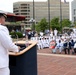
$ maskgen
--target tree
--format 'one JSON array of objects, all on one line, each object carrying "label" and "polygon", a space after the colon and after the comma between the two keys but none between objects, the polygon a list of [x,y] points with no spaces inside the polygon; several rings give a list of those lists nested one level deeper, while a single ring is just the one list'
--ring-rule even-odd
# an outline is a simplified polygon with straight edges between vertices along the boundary
[{"label": "tree", "polygon": [[[61,26],[60,25],[59,18],[55,17],[51,20],[51,27],[54,31],[55,28],[60,31],[61,31]],[[71,23],[72,22],[67,19],[63,19],[62,22],[62,28],[65,27],[70,27]]]},{"label": "tree", "polygon": [[76,28],[76,21],[72,23],[72,26]]},{"label": "tree", "polygon": [[44,32],[47,28],[48,30],[48,23],[44,17],[42,20],[41,18],[41,21],[36,25],[36,29],[37,31],[41,31]]},{"label": "tree", "polygon": [[51,24],[50,26],[54,31],[55,27],[57,30],[60,30],[59,19],[60,18],[55,17],[51,20],[50,24]]},{"label": "tree", "polygon": [[63,19],[62,22],[62,28],[65,27],[70,27],[71,23],[72,22],[68,20],[70,19]]},{"label": "tree", "polygon": [[39,24],[38,24],[34,26],[36,27],[35,28],[37,32],[40,32],[41,30]]}]

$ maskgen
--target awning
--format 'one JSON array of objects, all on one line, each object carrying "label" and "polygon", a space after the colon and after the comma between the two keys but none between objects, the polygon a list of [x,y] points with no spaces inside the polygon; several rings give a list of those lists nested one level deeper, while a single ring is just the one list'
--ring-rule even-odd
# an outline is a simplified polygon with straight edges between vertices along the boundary
[{"label": "awning", "polygon": [[22,15],[16,15],[11,13],[7,13],[7,18],[10,17],[14,17],[16,21],[20,21],[25,20],[26,17]]}]

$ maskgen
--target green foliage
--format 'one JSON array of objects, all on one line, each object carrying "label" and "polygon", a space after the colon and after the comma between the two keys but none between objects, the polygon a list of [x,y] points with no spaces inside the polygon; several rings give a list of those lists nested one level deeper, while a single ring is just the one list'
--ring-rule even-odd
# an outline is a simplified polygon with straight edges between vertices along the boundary
[{"label": "green foliage", "polygon": [[74,25],[72,26],[76,28],[76,21],[71,25]]},{"label": "green foliage", "polygon": [[59,25],[59,18],[55,17],[51,20],[51,26],[53,25],[56,26],[54,25]]},{"label": "green foliage", "polygon": [[11,25],[20,25],[22,23],[19,21],[17,22],[10,22]]},{"label": "green foliage", "polygon": [[23,35],[21,32],[16,32],[16,33],[20,39],[21,37],[22,39]]},{"label": "green foliage", "polygon": [[36,31],[39,32],[41,31],[39,24],[38,23],[35,27]]},{"label": "green foliage", "polygon": [[60,30],[59,19],[60,18],[55,17],[51,20],[50,24],[51,24],[50,26],[54,31],[55,27],[57,30]]},{"label": "green foliage", "polygon": [[70,19],[63,19],[62,22],[62,27],[70,27],[71,23],[72,22],[68,20]]},{"label": "green foliage", "polygon": [[16,34],[15,32],[10,32],[11,37],[14,38],[15,38]]},{"label": "green foliage", "polygon": [[47,28],[48,30],[48,23],[44,17],[42,20],[41,18],[41,20],[36,26],[36,31],[41,31],[44,32]]},{"label": "green foliage", "polygon": [[17,34],[18,36],[18,38],[22,38],[23,36],[24,35],[20,32],[10,32],[11,37],[13,38],[17,38]]},{"label": "green foliage", "polygon": [[[55,27],[58,31],[62,31],[60,30],[64,27],[70,27],[71,23],[72,22],[67,19],[63,19],[61,24],[59,21],[59,18],[56,18],[56,17],[52,19],[51,22],[51,26],[50,26],[54,31]],[[61,25],[62,23],[62,27],[61,29]]]},{"label": "green foliage", "polygon": [[[55,17],[51,20],[50,25],[50,29],[51,27],[54,31],[55,27],[58,31],[62,31],[62,28],[65,27],[70,27],[71,23],[72,22],[67,19],[63,19],[61,24],[59,21],[59,18],[57,17]],[[42,20],[41,18],[41,21],[36,25],[35,26],[36,31],[38,32],[42,31],[43,32],[47,29],[49,29],[49,27],[48,23],[44,17]],[[61,25],[62,23],[62,27],[61,29]],[[75,22],[75,24],[76,24],[76,23]]]}]

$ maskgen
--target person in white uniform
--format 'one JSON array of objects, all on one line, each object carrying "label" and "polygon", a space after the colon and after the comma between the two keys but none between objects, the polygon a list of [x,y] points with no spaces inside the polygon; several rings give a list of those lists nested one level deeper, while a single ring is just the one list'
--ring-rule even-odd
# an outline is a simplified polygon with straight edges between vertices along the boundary
[{"label": "person in white uniform", "polygon": [[53,31],[51,29],[50,33],[50,37],[53,37]]},{"label": "person in white uniform", "polygon": [[6,26],[4,26],[5,24],[6,14],[4,12],[0,12],[0,75],[10,75],[9,66],[9,53],[8,55],[9,51],[11,51],[18,52],[19,50],[18,46],[17,46],[13,43],[11,38],[9,34],[9,32]]},{"label": "person in white uniform", "polygon": [[54,32],[54,36],[57,37],[58,32],[56,28],[55,28]]},{"label": "person in white uniform", "polygon": [[43,38],[38,38],[38,42],[37,45],[39,50],[42,49],[43,49],[42,41],[40,40]]},{"label": "person in white uniform", "polygon": [[40,32],[40,36],[44,37],[43,36],[43,32]]},{"label": "person in white uniform", "polygon": [[44,36],[41,40],[43,48],[47,47],[46,46],[46,41]]}]

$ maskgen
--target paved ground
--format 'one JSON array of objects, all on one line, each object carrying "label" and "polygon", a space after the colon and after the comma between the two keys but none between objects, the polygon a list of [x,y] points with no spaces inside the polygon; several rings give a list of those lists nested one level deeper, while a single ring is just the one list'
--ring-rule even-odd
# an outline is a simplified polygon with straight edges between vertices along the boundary
[{"label": "paved ground", "polygon": [[52,54],[51,50],[47,49],[42,49],[44,50],[39,50],[37,51],[37,55],[38,59],[37,57],[38,61],[37,59],[38,63],[37,62],[38,66],[38,75],[76,75],[76,55],[71,55],[73,54],[67,55],[69,54],[65,55],[63,51],[62,54]]}]

